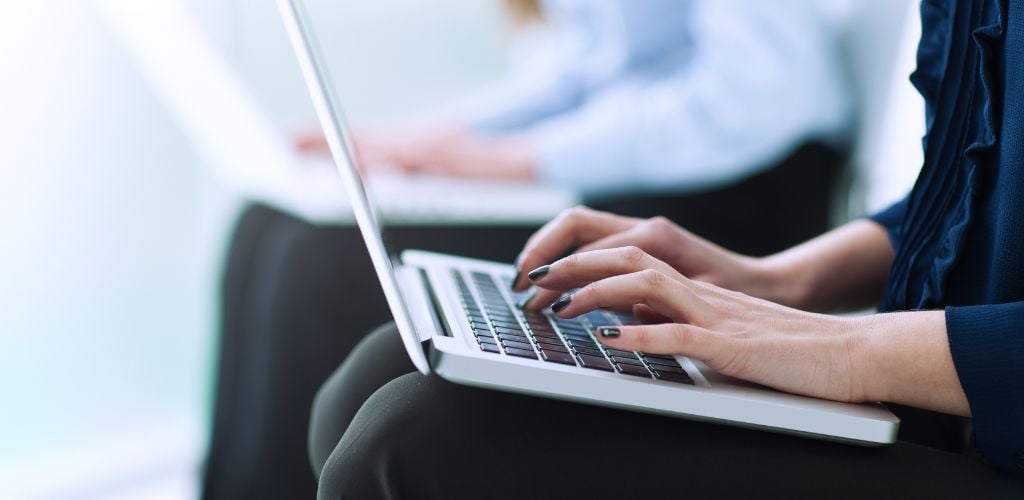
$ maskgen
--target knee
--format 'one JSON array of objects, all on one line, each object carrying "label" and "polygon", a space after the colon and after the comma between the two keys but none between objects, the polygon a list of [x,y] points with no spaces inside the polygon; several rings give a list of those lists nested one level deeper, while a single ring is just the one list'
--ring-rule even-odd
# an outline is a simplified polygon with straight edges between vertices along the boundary
[{"label": "knee", "polygon": [[327,459],[344,430],[339,431],[335,422],[338,418],[337,399],[334,395],[343,380],[341,366],[324,383],[318,390],[314,398],[310,412],[309,428],[307,438],[307,450],[311,466],[315,477],[319,478],[323,467]]},{"label": "knee", "polygon": [[410,373],[388,383],[375,392],[360,409],[347,430],[324,464],[320,478],[318,498],[325,499],[356,498],[384,498],[402,489],[410,474],[421,468],[416,465],[418,453],[430,449],[430,443],[426,442],[433,435],[423,425],[420,419],[433,384],[445,383],[434,377],[426,377],[418,373]]},{"label": "knee", "polygon": [[330,454],[348,428],[352,419],[374,390],[392,378],[410,370],[402,368],[382,372],[379,365],[372,371],[360,366],[377,359],[377,364],[384,363],[381,358],[403,355],[400,344],[396,349],[394,340],[398,335],[393,324],[388,323],[382,326],[365,337],[354,347],[345,361],[328,377],[315,394],[311,409],[307,445],[310,462],[315,476],[319,477],[322,469]]}]

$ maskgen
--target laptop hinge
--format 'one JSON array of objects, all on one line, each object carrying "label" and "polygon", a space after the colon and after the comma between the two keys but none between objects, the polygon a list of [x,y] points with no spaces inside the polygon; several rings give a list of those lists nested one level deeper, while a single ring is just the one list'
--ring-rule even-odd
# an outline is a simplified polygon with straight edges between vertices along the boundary
[{"label": "laptop hinge", "polygon": [[401,283],[400,290],[405,299],[418,338],[421,342],[430,340],[436,332],[443,332],[450,335],[445,325],[438,316],[436,298],[430,286],[425,271],[421,268],[409,266],[403,266],[396,268],[397,277]]}]

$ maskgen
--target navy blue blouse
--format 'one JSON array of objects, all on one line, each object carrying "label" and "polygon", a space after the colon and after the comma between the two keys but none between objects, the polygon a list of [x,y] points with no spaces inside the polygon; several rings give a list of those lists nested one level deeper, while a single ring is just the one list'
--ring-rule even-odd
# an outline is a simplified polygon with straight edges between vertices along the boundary
[{"label": "navy blue blouse", "polygon": [[917,56],[918,67],[911,79],[926,100],[927,132],[924,140],[925,162],[912,192],[902,201],[872,218],[888,229],[896,253],[880,311],[945,308],[949,341],[954,363],[972,410],[975,448],[995,467],[1024,476],[1024,214],[1024,3],[1016,0],[925,0],[921,6],[923,29]]}]

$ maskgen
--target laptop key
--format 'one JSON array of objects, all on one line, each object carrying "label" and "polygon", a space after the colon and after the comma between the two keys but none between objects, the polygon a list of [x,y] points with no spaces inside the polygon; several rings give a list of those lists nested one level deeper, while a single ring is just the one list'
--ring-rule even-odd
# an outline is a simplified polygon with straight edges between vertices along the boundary
[{"label": "laptop key", "polygon": [[500,351],[497,345],[485,342],[479,344],[482,351],[486,352],[495,353],[499,353]]},{"label": "laptop key", "polygon": [[516,348],[520,349],[529,350],[532,352],[533,349],[531,344],[527,342],[520,342],[512,340],[505,340],[503,339],[501,343],[507,348]]},{"label": "laptop key", "polygon": [[531,329],[542,331],[554,332],[555,331],[553,327],[545,322],[544,323],[535,321],[529,321],[528,319],[527,323]]},{"label": "laptop key", "polygon": [[524,349],[510,347],[506,347],[505,351],[508,355],[513,356],[533,359],[537,359],[537,355],[532,349],[528,350]]},{"label": "laptop key", "polygon": [[667,361],[669,360],[645,358],[645,361],[649,364],[659,369],[663,368],[675,370],[682,370],[681,366],[675,360]]},{"label": "laptop key", "polygon": [[498,338],[502,340],[506,340],[524,343],[528,344],[530,343],[528,337],[520,335],[509,334],[507,333],[498,334]]},{"label": "laptop key", "polygon": [[546,361],[569,365],[575,365],[576,363],[573,356],[565,352],[545,349],[541,351],[541,357]]},{"label": "laptop key", "polygon": [[488,312],[489,317],[492,322],[502,322],[510,324],[519,325],[515,317],[511,315],[501,314],[503,313]]},{"label": "laptop key", "polygon": [[654,372],[656,379],[692,385],[695,385],[692,379],[687,374],[657,370]]},{"label": "laptop key", "polygon": [[559,326],[563,333],[568,334],[574,334],[588,336],[587,330],[582,327],[565,327]]},{"label": "laptop key", "polygon": [[487,343],[495,345],[499,344],[498,343],[498,341],[493,338],[494,337],[488,336],[481,336],[477,338],[478,343]]},{"label": "laptop key", "polygon": [[546,347],[549,346],[556,347],[567,351],[566,345],[556,338],[535,337],[535,342]]},{"label": "laptop key", "polygon": [[607,371],[615,371],[609,361],[603,357],[590,356],[585,354],[581,354],[577,356],[581,366],[588,368],[597,369]]},{"label": "laptop key", "polygon": [[613,361],[619,364],[626,364],[630,365],[643,367],[645,365],[641,361],[634,357],[632,358],[626,358],[618,356],[611,356]]},{"label": "laptop key", "polygon": [[547,332],[543,331],[531,330],[531,332],[535,337],[542,338],[556,339],[560,340],[557,334],[553,332]]},{"label": "laptop key", "polygon": [[573,348],[577,353],[589,355],[591,356],[604,358],[604,354],[598,349],[594,349],[585,347],[577,346],[574,345]]},{"label": "laptop key", "polygon": [[616,365],[617,370],[621,373],[628,375],[638,376],[647,378],[651,378],[651,374],[647,369],[642,366],[636,366],[636,365],[620,363]]},{"label": "laptop key", "polygon": [[575,347],[577,346],[597,350],[599,350],[597,344],[591,341],[582,341],[578,339],[567,339],[567,343]]},{"label": "laptop key", "polygon": [[496,327],[498,327],[521,331],[523,330],[521,326],[517,323],[504,320],[496,320],[491,323]]},{"label": "laptop key", "polygon": [[564,332],[563,334],[567,339],[571,341],[590,342],[592,343],[593,341],[589,335],[585,334],[574,333],[570,333]]},{"label": "laptop key", "polygon": [[527,336],[526,331],[519,329],[513,329],[505,327],[495,327],[494,332],[499,335],[507,334],[519,336]]},{"label": "laptop key", "polygon": [[613,348],[607,348],[606,346],[606,350],[613,356],[629,358],[634,359],[638,359],[635,353],[631,351],[627,351]]},{"label": "laptop key", "polygon": [[528,323],[529,328],[534,331],[540,333],[545,333],[554,334],[555,330],[549,326],[545,325],[536,325],[532,323]]}]

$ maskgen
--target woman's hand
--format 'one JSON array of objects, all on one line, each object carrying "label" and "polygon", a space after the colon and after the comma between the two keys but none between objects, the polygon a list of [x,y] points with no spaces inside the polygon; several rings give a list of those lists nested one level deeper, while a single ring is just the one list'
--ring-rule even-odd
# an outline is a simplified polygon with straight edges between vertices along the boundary
[{"label": "woman's hand", "polygon": [[553,263],[547,273],[535,280],[537,286],[554,293],[579,290],[562,296],[553,307],[559,317],[572,317],[597,308],[633,308],[647,317],[662,317],[665,323],[628,326],[599,326],[596,337],[609,347],[660,354],[682,355],[701,360],[719,373],[793,393],[845,402],[888,401],[960,415],[969,414],[966,398],[961,387],[949,351],[943,311],[914,312],[854,317],[839,317],[801,311],[685,277],[667,264],[634,247],[582,252]]},{"label": "woman's hand", "polygon": [[867,338],[866,332],[858,330],[857,320],[805,312],[687,278],[667,264],[633,246],[579,253],[553,263],[548,273],[534,282],[536,286],[557,294],[580,287],[578,291],[561,297],[553,306],[560,317],[572,317],[597,308],[637,308],[643,317],[662,316],[667,323],[599,328],[597,338],[609,347],[653,353],[683,355],[699,359],[720,373],[794,393],[842,401],[866,401],[865,386],[857,375],[862,372],[857,364]]},{"label": "woman's hand", "polygon": [[[399,128],[358,130],[354,135],[353,141],[362,165],[369,170],[381,167],[396,168],[405,173],[421,173],[453,177],[525,181],[535,179],[535,154],[529,140],[518,135],[490,136],[480,135],[457,123],[431,122]],[[318,133],[299,134],[295,139],[296,148],[305,153],[326,153],[328,149],[322,134]]]},{"label": "woman's hand", "polygon": [[[775,255],[762,258],[753,258],[731,252],[694,235],[663,218],[641,219],[619,216],[582,207],[577,207],[564,212],[532,236],[516,262],[521,274],[512,286],[516,290],[525,290],[530,282],[522,272],[543,273],[542,266],[578,247],[577,251],[636,246],[692,280],[709,283],[798,309],[817,311],[863,308],[878,304],[893,257],[893,251],[884,228],[868,220],[855,220],[807,242]],[[529,308],[538,309],[550,304],[557,296],[554,292],[541,290],[528,304]]]},{"label": "woman's hand", "polygon": [[[756,296],[784,303],[795,300],[787,294],[795,289],[787,280],[790,275],[768,265],[765,260],[743,256],[726,250],[699,237],[661,217],[646,219],[627,217],[596,211],[582,206],[566,210],[532,236],[517,260],[517,266],[521,272],[513,285],[514,290],[524,290],[531,284],[524,272],[530,272],[534,277],[545,272],[542,266],[578,247],[577,252],[632,246],[655,258],[679,274],[691,279],[710,283]],[[536,296],[526,306],[531,309],[539,309],[551,304],[558,296],[557,292],[540,288]],[[639,253],[625,252],[624,258],[639,258]]]}]

